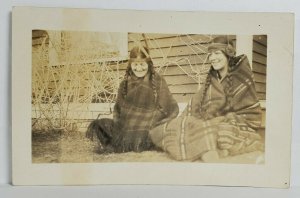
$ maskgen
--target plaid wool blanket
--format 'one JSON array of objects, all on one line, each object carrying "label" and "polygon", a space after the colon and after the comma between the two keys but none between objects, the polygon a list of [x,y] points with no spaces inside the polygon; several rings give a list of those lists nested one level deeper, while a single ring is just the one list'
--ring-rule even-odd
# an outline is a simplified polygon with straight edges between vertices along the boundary
[{"label": "plaid wool blanket", "polygon": [[228,74],[223,79],[219,80],[213,73],[207,75],[212,75],[210,84],[205,94],[203,94],[203,89],[196,93],[192,98],[181,116],[151,130],[150,135],[154,144],[170,154],[174,158],[178,160],[195,160],[200,158],[209,151],[216,151],[228,155],[235,155],[258,150],[264,150],[264,144],[261,137],[256,131],[261,125],[261,111],[260,104],[256,95],[255,85],[253,79],[253,75],[246,55],[241,55],[230,62],[231,66]]},{"label": "plaid wool blanket", "polygon": [[169,90],[166,82],[159,74],[155,73],[154,77],[154,81],[146,77],[144,79],[140,79],[129,77],[127,84],[127,93],[125,97],[122,93],[123,87],[126,85],[124,80],[120,85],[117,101],[114,107],[114,132],[113,141],[116,147],[119,147],[122,151],[143,150],[144,144],[148,144],[148,140],[152,141],[148,136],[149,130],[174,118],[178,115],[179,109],[177,104]]},{"label": "plaid wool blanket", "polygon": [[[174,99],[168,88],[166,81],[158,74],[156,72],[155,78],[157,94],[157,98],[155,99],[153,88],[149,79],[137,79],[129,78],[128,83],[128,91],[126,97],[124,98],[121,92],[118,94],[118,98],[114,110],[114,119],[123,130],[130,131],[148,130],[152,128],[157,125],[161,120],[166,119],[171,119],[177,116],[179,111],[177,102]],[[120,86],[120,91],[124,85],[123,81]]]}]

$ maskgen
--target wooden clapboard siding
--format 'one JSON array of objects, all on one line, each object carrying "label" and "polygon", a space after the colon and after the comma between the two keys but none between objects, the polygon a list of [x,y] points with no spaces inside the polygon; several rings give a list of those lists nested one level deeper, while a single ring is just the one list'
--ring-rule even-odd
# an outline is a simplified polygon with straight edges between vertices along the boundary
[{"label": "wooden clapboard siding", "polygon": [[[146,38],[149,39],[159,39],[173,37],[175,37],[179,34],[169,34],[153,33],[145,33]],[[128,40],[129,42],[136,41],[143,41],[144,39],[143,35],[142,34],[144,33],[133,33],[129,32],[128,35]]]},{"label": "wooden clapboard siding", "polygon": [[168,85],[173,85],[188,84],[194,84],[198,82],[194,79],[190,77],[186,78],[186,75],[184,74],[182,75],[178,75],[177,74],[176,79],[172,76],[164,76],[165,79]]},{"label": "wooden clapboard siding", "polygon": [[[181,100],[185,99],[187,95],[195,92],[198,87],[198,82],[193,78],[187,75],[188,74],[192,76],[201,71],[204,74],[211,65],[207,63],[207,56],[206,52],[207,48],[207,42],[213,37],[218,35],[211,36],[209,35],[197,35],[193,34],[187,35],[165,34],[151,34],[146,33],[144,38],[141,33],[129,33],[128,42],[129,47],[128,52],[135,45],[135,41],[142,42],[142,45],[146,37],[150,50],[150,55],[152,58],[154,65],[157,69],[159,68],[158,72],[164,76],[173,94],[179,94],[175,97],[181,98],[180,102],[185,102]],[[266,69],[266,62],[267,60],[266,55],[267,51],[266,44],[266,38],[263,34],[262,36],[253,36],[253,68],[254,76],[258,93],[260,99],[265,99]],[[125,73],[128,64],[127,60],[119,62],[108,62],[109,67],[112,71],[119,72],[119,76],[122,77]],[[99,79],[101,75],[101,63],[99,63],[99,68],[93,71],[93,76]],[[33,39],[40,39],[43,35],[41,31],[36,31],[33,36]],[[230,36],[231,39],[236,42],[235,36]],[[83,86],[87,88],[86,82],[82,82]],[[89,77],[87,76],[82,79],[87,81]],[[55,88],[52,81],[50,87]]]},{"label": "wooden clapboard siding", "polygon": [[256,82],[255,87],[256,87],[256,91],[261,93],[265,93],[266,92],[266,88],[265,83]]},{"label": "wooden clapboard siding", "polygon": [[253,72],[260,73],[260,74],[264,74],[266,77],[266,64],[261,64],[253,61],[252,64],[252,68]]},{"label": "wooden clapboard siding", "polygon": [[166,57],[168,58],[161,57],[157,57],[151,58],[155,66],[159,65],[162,63],[168,63],[168,65],[178,65],[176,64],[185,65],[196,64],[201,65],[204,61],[208,59],[208,55],[206,54],[189,54],[185,55],[179,55],[175,57]]},{"label": "wooden clapboard siding", "polygon": [[201,54],[206,55],[207,47],[208,46],[198,45],[191,45],[189,46],[174,46],[170,48],[166,48],[152,49],[150,54],[151,58],[170,57],[174,57],[191,55],[194,54],[194,55]]},{"label": "wooden clapboard siding", "polygon": [[[155,38],[151,36],[152,37],[148,38],[148,33],[146,36],[147,42],[149,49],[162,48],[168,48],[171,46],[179,46],[193,44],[191,45],[199,44],[203,44],[207,43],[210,39],[210,37],[209,36],[201,35],[176,35],[165,37],[164,38],[162,34],[161,37],[159,37]],[[135,41],[140,41],[143,46],[144,44],[145,46],[144,37],[140,40],[138,39],[142,37],[135,36],[135,40],[130,40],[132,34],[130,35],[129,33],[129,38],[128,49],[130,49],[137,44]]]},{"label": "wooden clapboard siding", "polygon": [[267,56],[267,36],[265,35],[254,35],[253,38],[253,54],[252,67],[254,75],[254,80],[256,83],[256,89],[258,93],[258,96],[260,100],[265,100],[266,98],[266,84]]},{"label": "wooden clapboard siding", "polygon": [[262,45],[266,47],[267,47],[267,35],[254,35],[253,38],[254,41],[261,44]]},{"label": "wooden clapboard siding", "polygon": [[[181,39],[182,40],[187,41],[194,40],[199,42],[206,43],[212,40],[210,39],[221,35],[210,35],[192,34],[173,34],[155,33],[147,33],[143,34],[146,36],[144,38],[142,34],[143,33],[129,33],[128,36],[128,40],[129,44],[130,44],[136,41],[145,41],[145,38],[148,40],[157,40],[161,39],[163,40],[176,37]],[[234,42],[235,40],[235,36],[233,35],[229,35],[228,38],[233,40]],[[170,46],[170,42],[166,44],[166,46]],[[165,43],[162,41],[160,41],[160,43]],[[164,47],[163,45],[160,47]]]},{"label": "wooden clapboard siding", "polygon": [[259,43],[254,40],[253,45],[253,51],[265,56],[266,58],[267,54],[267,50],[266,46],[265,46],[260,43]]},{"label": "wooden clapboard siding", "polygon": [[[129,33],[128,48],[128,52],[135,45],[135,41],[145,44],[144,39],[147,39],[151,57],[155,66],[164,77],[174,98],[177,102],[186,104],[197,90],[199,86],[198,82],[187,74],[193,75],[200,71],[204,73],[210,66],[207,62],[207,42],[213,37],[218,36],[202,35],[197,35],[193,34],[189,35],[163,34],[145,34],[145,38],[139,33]],[[267,56],[267,39],[266,35],[255,35],[253,38],[253,56],[252,65],[258,98],[265,101],[266,95],[266,78]],[[87,123],[91,120],[96,118],[100,112],[105,116],[111,117],[113,115],[106,113],[110,110],[100,105],[102,101],[95,101],[99,103],[95,106],[87,108],[70,109],[71,119],[79,119],[83,122]],[[126,60],[122,61],[107,61],[108,67],[117,74],[118,71],[120,76],[124,76],[129,61]],[[81,88],[73,88],[79,95],[83,96],[91,88],[88,83],[89,76],[85,76],[80,80]],[[90,60],[89,63],[79,63],[72,65],[73,67],[83,64],[100,64],[91,72],[95,78],[100,79],[102,71],[102,63],[95,60]],[[33,31],[32,36],[32,46],[41,45],[46,33],[42,31]],[[57,73],[53,75],[56,76],[44,84],[49,86],[49,95],[55,88],[55,83],[60,80]],[[71,79],[65,79],[65,87],[70,85]],[[236,43],[235,36],[230,36],[234,43]],[[56,65],[59,73],[59,68],[66,65]],[[109,98],[116,97],[113,93]],[[85,107],[81,102],[78,106]],[[33,116],[34,119],[40,116]]]},{"label": "wooden clapboard siding", "polygon": [[[167,67],[163,67],[159,72],[161,74],[165,76],[173,76],[185,74],[185,75],[190,74],[196,74],[195,70],[196,71],[202,71],[203,69],[203,72],[207,71],[210,65],[208,64],[204,64],[200,65],[182,65],[178,66],[172,65]],[[205,66],[206,70],[202,68],[204,68]]]},{"label": "wooden clapboard siding", "polygon": [[256,52],[253,52],[253,62],[259,63],[265,65],[266,65],[267,59],[267,57],[263,55]]},{"label": "wooden clapboard siding", "polygon": [[195,84],[188,84],[174,85],[170,85],[169,88],[171,92],[171,93],[184,94],[192,94],[196,92],[198,88],[198,84],[194,83]]},{"label": "wooden clapboard siding", "polygon": [[255,82],[257,82],[266,84],[266,78],[265,74],[257,73],[258,72],[254,72],[253,71],[254,75]]}]

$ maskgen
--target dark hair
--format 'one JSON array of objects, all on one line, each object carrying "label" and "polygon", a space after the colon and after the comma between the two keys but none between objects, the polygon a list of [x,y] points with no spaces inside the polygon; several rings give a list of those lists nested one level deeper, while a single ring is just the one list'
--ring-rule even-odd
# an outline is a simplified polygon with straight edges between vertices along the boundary
[{"label": "dark hair", "polygon": [[232,41],[228,36],[220,36],[213,38],[209,43],[208,50],[214,49],[218,49],[222,51],[226,56],[230,58],[235,56],[236,52]]},{"label": "dark hair", "polygon": [[149,50],[147,47],[141,46],[136,46],[131,49],[129,57],[128,65],[125,73],[124,80],[125,81],[122,92],[123,97],[125,98],[127,94],[128,81],[128,77],[132,75],[133,73],[131,67],[132,59],[139,58],[146,59],[146,61],[148,65],[150,77],[149,79],[150,79],[153,91],[155,101],[156,103],[158,95],[157,92],[157,83],[155,79],[155,75],[156,75],[152,60],[151,59],[149,55]]},{"label": "dark hair", "polygon": [[202,115],[206,112],[203,112],[204,108],[203,110],[203,105],[207,91],[209,86],[210,86],[211,82],[211,78],[213,74],[214,69],[212,68],[214,67],[210,67],[210,68],[206,77],[206,78],[203,91],[202,92],[200,104],[197,108],[200,113],[200,115]]},{"label": "dark hair", "polygon": [[228,36],[219,36],[214,38],[213,38],[210,43],[221,43],[223,44],[232,45],[233,47],[233,43],[231,39],[230,40]]}]

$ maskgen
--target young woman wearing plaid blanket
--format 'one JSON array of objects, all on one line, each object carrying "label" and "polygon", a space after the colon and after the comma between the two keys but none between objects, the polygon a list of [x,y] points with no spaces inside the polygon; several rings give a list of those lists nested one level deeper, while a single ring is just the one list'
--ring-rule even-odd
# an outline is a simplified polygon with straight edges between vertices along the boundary
[{"label": "young woman wearing plaid blanket", "polygon": [[226,37],[216,37],[210,44],[208,49],[209,55],[209,60],[212,65],[208,73],[205,84],[200,91],[193,96],[182,115],[163,125],[155,128],[150,131],[151,138],[156,145],[166,151],[174,158],[178,160],[192,160],[201,159],[204,161],[216,161],[221,156],[235,155],[264,149],[264,145],[261,137],[256,131],[260,126],[261,122],[261,108],[257,96],[253,79],[253,75],[247,57],[243,55],[236,57],[232,42]]},{"label": "young woman wearing plaid blanket", "polygon": [[145,47],[139,46],[133,48],[130,53],[130,57],[125,76],[119,87],[117,98],[114,108],[113,115],[113,119],[104,119],[94,120],[89,126],[86,134],[88,138],[93,139],[95,135],[102,146],[102,152],[115,152],[119,153],[132,151],[139,152],[154,149],[153,144],[149,136],[149,130],[174,118],[178,115],[179,109],[177,104],[169,90],[166,82],[159,74],[155,72],[152,61],[149,55],[149,50]]}]

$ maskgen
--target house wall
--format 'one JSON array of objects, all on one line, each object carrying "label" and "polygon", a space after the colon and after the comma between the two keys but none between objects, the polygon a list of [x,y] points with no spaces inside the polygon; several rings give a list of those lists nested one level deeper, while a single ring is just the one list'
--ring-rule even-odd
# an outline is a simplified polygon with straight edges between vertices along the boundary
[{"label": "house wall", "polygon": [[260,100],[265,100],[266,98],[266,91],[267,65],[267,35],[254,35],[253,38],[253,52],[252,69],[254,74],[254,78],[256,83],[256,89],[258,96]]},{"label": "house wall", "polygon": [[[205,81],[205,77],[210,65],[207,61],[207,49],[208,43],[213,36],[209,35],[198,35],[154,34],[128,33],[128,53],[133,46],[141,44],[147,46],[150,51],[150,56],[152,59],[157,71],[162,75],[163,75],[174,97],[182,109],[184,108],[185,104],[190,98]],[[255,35],[253,38],[252,67],[254,74],[255,84],[259,99],[263,102],[266,98],[266,78],[267,56],[267,39],[266,35]],[[98,114],[102,113],[105,117],[109,116],[97,109],[96,104],[85,104],[82,110],[76,108],[72,114],[72,119],[77,116],[82,120],[88,120],[97,118]],[[120,61],[108,61],[104,64],[109,67],[110,71],[114,73],[118,82],[115,83],[118,84],[125,72],[127,65],[127,60]],[[35,31],[32,38],[33,51],[37,48],[45,37],[45,31]],[[103,63],[91,60],[88,64],[99,65],[93,69],[94,77],[97,78],[101,76],[103,72],[102,67]],[[81,87],[79,95],[83,96],[90,86],[87,82],[84,86],[84,81],[89,81],[88,76],[82,79]],[[235,36],[229,36],[233,41],[235,45],[238,41]],[[54,83],[52,79],[48,86],[53,88]],[[35,113],[32,117],[39,117],[36,113],[39,110],[35,109]],[[76,65],[79,66],[84,63],[80,63]],[[99,100],[95,100],[94,102],[99,102]],[[116,93],[117,87],[114,92]]]}]

